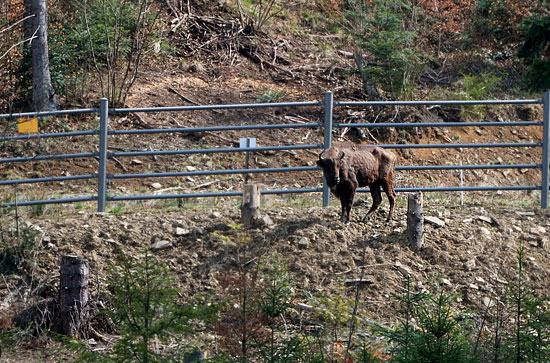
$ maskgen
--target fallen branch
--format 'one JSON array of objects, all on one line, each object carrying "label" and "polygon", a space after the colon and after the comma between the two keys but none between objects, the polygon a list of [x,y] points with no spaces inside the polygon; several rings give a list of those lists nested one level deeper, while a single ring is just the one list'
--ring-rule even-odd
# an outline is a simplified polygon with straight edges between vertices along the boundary
[{"label": "fallen branch", "polygon": [[[185,96],[173,88],[172,87],[168,87],[169,91],[173,92],[174,93],[180,97],[185,101],[195,105],[198,106],[202,106],[202,105],[195,101]],[[212,111],[216,113],[221,113],[221,111],[213,109]]]},{"label": "fallen branch", "polygon": [[340,275],[348,273],[358,269],[369,268],[377,267],[394,266],[394,264],[388,263],[383,263],[385,264],[380,264],[364,265],[355,267],[348,270],[336,273],[334,274],[336,275]]},{"label": "fallen branch", "polygon": [[204,183],[197,186],[193,187],[194,190],[202,188],[204,188],[213,184],[219,183],[221,181],[217,179],[216,180]]},{"label": "fallen branch", "polygon": [[170,91],[174,93],[180,97],[185,101],[191,103],[195,105],[200,106],[200,104],[193,100],[183,95],[173,88],[172,87],[168,87],[169,91]]}]

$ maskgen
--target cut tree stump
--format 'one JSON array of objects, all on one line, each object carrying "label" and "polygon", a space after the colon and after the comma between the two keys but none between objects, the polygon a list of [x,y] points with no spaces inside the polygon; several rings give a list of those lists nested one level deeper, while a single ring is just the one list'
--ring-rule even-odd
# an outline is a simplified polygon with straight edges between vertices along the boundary
[{"label": "cut tree stump", "polygon": [[247,226],[252,225],[255,221],[259,219],[260,213],[260,190],[258,184],[244,184],[243,199],[240,209],[241,209],[241,223]]},{"label": "cut tree stump", "polygon": [[418,250],[422,247],[424,239],[423,233],[424,233],[423,201],[423,195],[420,191],[419,193],[411,194],[408,197],[407,224],[407,228],[409,243],[414,250]]},{"label": "cut tree stump", "polygon": [[59,297],[58,328],[60,333],[72,337],[85,337],[87,329],[88,307],[88,300],[89,296],[88,289],[88,281],[89,269],[87,260],[76,256],[63,256],[61,262],[60,274]]}]

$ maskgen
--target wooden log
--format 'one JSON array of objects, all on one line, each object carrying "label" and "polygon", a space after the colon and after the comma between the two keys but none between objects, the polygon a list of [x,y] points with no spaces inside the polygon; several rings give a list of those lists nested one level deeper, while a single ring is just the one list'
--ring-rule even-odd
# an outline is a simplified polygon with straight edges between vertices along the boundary
[{"label": "wooden log", "polygon": [[259,218],[260,214],[260,190],[258,184],[244,184],[243,199],[241,206],[241,223],[246,226],[250,226]]},{"label": "wooden log", "polygon": [[418,250],[422,247],[424,239],[423,233],[424,233],[423,201],[423,194],[421,192],[414,194],[410,194],[408,197],[407,224],[407,228],[409,243],[414,250]]},{"label": "wooden log", "polygon": [[85,337],[87,332],[88,302],[89,295],[88,290],[88,281],[89,269],[87,260],[76,256],[63,256],[61,261],[60,274],[59,297],[58,328],[59,332],[70,337]]}]

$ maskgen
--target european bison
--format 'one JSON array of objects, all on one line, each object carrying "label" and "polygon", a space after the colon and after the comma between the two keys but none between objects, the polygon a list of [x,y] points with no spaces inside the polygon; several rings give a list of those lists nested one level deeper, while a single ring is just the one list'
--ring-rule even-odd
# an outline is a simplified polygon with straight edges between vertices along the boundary
[{"label": "european bison", "polygon": [[336,143],[330,148],[320,153],[317,165],[322,168],[327,183],[334,195],[339,198],[342,206],[341,219],[345,224],[350,224],[350,213],[357,188],[369,186],[373,203],[365,218],[366,219],[376,211],[382,200],[380,187],[383,188],[389,200],[390,206],[387,221],[392,218],[395,200],[394,181],[394,173],[396,162],[396,156],[391,152],[376,146],[348,143]]}]

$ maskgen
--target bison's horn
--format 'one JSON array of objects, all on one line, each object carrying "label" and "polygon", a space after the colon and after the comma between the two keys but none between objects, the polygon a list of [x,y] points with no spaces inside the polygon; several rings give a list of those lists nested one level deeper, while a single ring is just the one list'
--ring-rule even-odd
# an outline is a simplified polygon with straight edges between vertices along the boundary
[{"label": "bison's horn", "polygon": [[339,159],[342,160],[344,158],[345,154],[342,150],[342,152],[341,155]]},{"label": "bison's horn", "polygon": [[325,151],[324,150],[320,153],[319,153],[318,157],[319,155],[319,160],[323,160],[322,155]]}]

